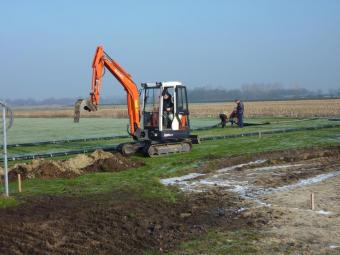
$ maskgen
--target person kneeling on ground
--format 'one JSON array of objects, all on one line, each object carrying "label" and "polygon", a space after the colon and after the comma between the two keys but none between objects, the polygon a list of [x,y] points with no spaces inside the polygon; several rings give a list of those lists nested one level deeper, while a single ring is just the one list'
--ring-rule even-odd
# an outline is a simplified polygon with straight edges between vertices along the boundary
[{"label": "person kneeling on ground", "polygon": [[220,113],[219,115],[221,122],[222,123],[220,123],[222,128],[224,128],[226,126],[227,120],[227,115],[224,113]]}]

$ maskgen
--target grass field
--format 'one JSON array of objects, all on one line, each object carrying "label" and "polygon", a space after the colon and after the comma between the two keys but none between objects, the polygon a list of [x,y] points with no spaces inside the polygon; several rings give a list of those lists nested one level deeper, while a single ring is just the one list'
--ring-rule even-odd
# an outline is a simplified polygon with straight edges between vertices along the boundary
[{"label": "grass field", "polygon": [[[266,116],[277,117],[311,117],[338,116],[340,112],[340,99],[323,100],[301,100],[279,101],[267,101],[245,102],[245,116],[248,117]],[[191,103],[190,106],[191,117],[215,117],[222,112],[230,113],[234,109],[235,105],[233,102],[228,102],[224,103]],[[17,117],[65,117],[73,118],[73,108],[69,107],[59,107],[57,108],[36,108],[32,109],[26,108],[15,109],[14,114]],[[126,106],[102,106],[99,111],[90,113],[86,112],[81,113],[83,117],[96,117],[119,118],[128,118]]]},{"label": "grass field", "polygon": [[[66,139],[70,139],[85,138],[103,136],[123,135],[127,135],[127,129],[128,119],[97,118],[87,118],[81,119],[79,123],[74,123],[72,118],[15,118],[13,127],[8,132],[8,143],[21,143],[41,141],[46,141]],[[192,128],[196,128],[215,125],[218,121],[216,118],[193,118],[191,121]]]},{"label": "grass field", "polygon": [[[147,176],[151,177],[149,181],[157,181],[153,176],[161,176],[175,175],[184,171],[198,160],[210,155],[218,156],[235,154],[252,153],[260,151],[276,150],[290,148],[303,147],[315,145],[328,145],[340,143],[337,135],[340,130],[338,127],[331,129],[324,129],[319,131],[297,132],[287,134],[267,135],[262,139],[255,137],[248,137],[208,142],[195,146],[193,152],[189,154],[172,156],[164,158],[146,159],[147,165],[142,171],[136,170],[122,173],[117,175],[107,174],[104,184],[101,180],[104,174],[95,174],[82,177],[72,180],[55,180],[49,181],[35,180],[27,181],[25,190],[26,194],[72,192],[67,187],[69,186],[77,192],[101,192],[108,191],[112,185],[114,186],[119,183],[128,183],[136,177],[138,181],[132,181],[134,185],[138,183],[141,177],[139,173],[144,173],[141,179],[147,180]],[[24,141],[35,141],[40,139],[45,140],[86,137],[94,132],[97,135],[111,135],[112,129],[119,134],[120,130],[125,124],[124,120],[92,119],[85,119],[83,125],[88,127],[81,130],[73,129],[72,125],[76,125],[71,122],[67,119],[24,119],[19,119],[20,125],[14,127],[9,133],[9,141],[13,138],[15,142]],[[272,124],[261,126],[252,126],[241,129],[228,127],[223,129],[221,128],[216,128],[194,132],[202,137],[211,135],[232,134],[296,127],[316,126],[331,123],[326,119],[310,119],[301,120],[286,118],[257,118],[248,121],[255,123],[258,122],[270,121]],[[92,146],[110,144],[115,144],[129,139],[122,140],[114,140],[71,143],[56,145],[45,145],[29,147],[11,148],[9,154],[56,151],[73,148],[81,148],[85,146]],[[197,126],[215,123],[213,119],[196,119]],[[74,189],[78,184],[82,186],[82,190]],[[48,136],[56,132],[59,136]],[[65,126],[71,129],[63,132]],[[70,130],[74,131],[73,136],[68,136],[71,134]],[[103,128],[100,128],[100,124],[105,124]],[[154,191],[150,190],[146,193],[154,193]],[[163,163],[165,159],[169,163]],[[166,169],[171,170],[168,174]],[[97,184],[93,186],[92,181]],[[27,129],[27,125],[32,125]],[[36,127],[39,131],[34,131]],[[142,186],[146,183],[141,182]]]},{"label": "grass field", "polygon": [[[71,139],[118,135],[126,135],[126,128],[127,120],[123,119],[91,118],[82,119],[79,124],[74,124],[70,119],[64,118],[16,118],[14,127],[8,131],[8,144],[43,141],[47,141]],[[289,128],[312,127],[329,124],[335,124],[335,121],[330,121],[326,118],[314,119],[298,119],[281,117],[281,118],[265,117],[249,118],[244,121],[255,124],[266,123],[271,123],[266,125],[251,126],[240,129],[236,127],[231,128],[230,125],[225,129],[219,128],[213,128],[208,130],[194,131],[193,133],[197,134],[201,137],[216,135],[234,134],[285,129]],[[62,151],[68,149],[78,149],[90,146],[96,146],[117,144],[131,139],[118,139],[94,141],[64,143],[51,145],[44,145],[25,147],[13,147],[9,148],[9,154],[11,155],[27,153],[50,152]],[[193,128],[212,126],[219,122],[218,118],[192,118],[191,123]]]},{"label": "grass field", "polygon": [[[146,166],[138,169],[113,174],[109,173],[91,174],[85,175],[74,179],[44,180],[28,180],[24,182],[25,191],[22,195],[53,194],[59,194],[63,193],[72,194],[83,194],[107,192],[114,187],[127,185],[135,188],[138,187],[143,190],[144,196],[159,196],[173,199],[174,193],[158,184],[159,177],[166,177],[175,176],[179,174],[184,174],[208,156],[218,157],[277,150],[297,148],[302,148],[312,146],[326,146],[340,144],[340,141],[337,136],[340,132],[340,128],[333,128],[315,131],[287,133],[288,134],[267,135],[261,138],[255,137],[245,137],[226,140],[212,141],[208,141],[194,147],[192,153],[156,158],[145,158]],[[16,185],[14,182],[11,187],[11,191],[16,195]],[[142,189],[148,185],[149,189]]]}]

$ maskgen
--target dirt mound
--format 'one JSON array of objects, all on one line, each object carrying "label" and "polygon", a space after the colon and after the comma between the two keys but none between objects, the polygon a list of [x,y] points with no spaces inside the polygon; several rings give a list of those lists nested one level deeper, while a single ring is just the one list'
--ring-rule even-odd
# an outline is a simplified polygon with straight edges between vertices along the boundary
[{"label": "dirt mound", "polygon": [[94,163],[82,169],[83,171],[88,172],[116,172],[125,170],[129,168],[143,166],[144,162],[138,160],[134,161],[133,162],[130,158],[126,158],[120,155],[121,154],[117,154],[113,156],[110,156],[112,157],[102,159],[102,158],[97,159]]},{"label": "dirt mound", "polygon": [[126,158],[118,154],[114,154],[100,150],[98,150],[89,155],[78,155],[75,157],[67,160],[59,161],[46,160],[44,159],[34,160],[30,163],[15,164],[13,168],[10,169],[9,176],[9,180],[15,180],[20,173],[23,178],[33,179],[31,178],[41,178],[45,179],[61,177],[68,178],[79,176],[87,172],[115,172],[125,170],[129,168],[143,166],[144,162],[140,160],[133,160],[130,158]]},{"label": "dirt mound", "polygon": [[46,162],[42,162],[35,170],[34,168],[35,178],[41,178],[46,179],[60,177],[73,177],[77,175],[74,172],[67,170],[61,166],[63,165],[58,162],[48,161]]},{"label": "dirt mound", "polygon": [[210,227],[216,226],[231,229],[253,226],[257,223],[249,219],[235,219],[235,212],[239,207],[240,200],[231,193],[207,193],[181,199],[176,203],[159,200],[144,199],[125,191],[116,191],[107,195],[85,198],[48,196],[33,198],[17,207],[0,210],[0,254],[7,254],[144,254],[146,250],[161,251],[166,251],[175,247],[178,243],[191,237],[208,231]]},{"label": "dirt mound", "polygon": [[94,151],[94,152],[90,154],[90,156],[93,160],[104,159],[110,158],[114,155],[117,156],[121,156],[118,154],[113,154],[109,152],[106,152],[102,150],[98,150]]},{"label": "dirt mound", "polygon": [[63,163],[64,168],[65,168],[69,169],[73,171],[77,174],[81,174],[81,173],[80,169],[84,168],[92,164],[94,160],[90,157],[86,155],[82,154],[80,154],[75,157],[65,161]]},{"label": "dirt mound", "polygon": [[34,160],[29,164],[25,163],[21,164],[17,164],[10,170],[9,175],[9,180],[16,180],[18,173],[24,178],[32,179],[35,178],[39,178],[46,179],[60,177],[74,177],[78,175],[69,169],[64,167],[62,162],[57,161],[43,160]]}]

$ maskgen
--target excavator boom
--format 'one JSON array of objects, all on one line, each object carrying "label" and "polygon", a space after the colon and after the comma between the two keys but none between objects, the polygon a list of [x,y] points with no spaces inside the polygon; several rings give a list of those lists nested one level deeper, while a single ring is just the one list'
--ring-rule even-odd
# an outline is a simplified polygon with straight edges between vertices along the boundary
[{"label": "excavator boom", "polygon": [[138,89],[136,85],[132,79],[131,75],[126,72],[118,63],[108,56],[103,49],[100,45],[96,50],[92,65],[92,83],[90,97],[84,100],[77,100],[75,107],[75,112],[74,121],[79,123],[80,111],[82,109],[89,111],[97,111],[100,101],[100,94],[102,83],[102,78],[104,74],[105,68],[117,79],[124,88],[127,94],[127,103],[129,119],[130,135],[135,139],[139,139],[141,131],[140,124],[139,94]]}]

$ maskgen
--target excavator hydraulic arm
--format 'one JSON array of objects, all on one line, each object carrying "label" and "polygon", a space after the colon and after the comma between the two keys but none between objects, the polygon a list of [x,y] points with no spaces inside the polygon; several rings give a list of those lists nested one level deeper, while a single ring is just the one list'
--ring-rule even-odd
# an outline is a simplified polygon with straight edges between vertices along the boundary
[{"label": "excavator hydraulic arm", "polygon": [[127,94],[127,103],[129,119],[129,124],[130,134],[134,139],[138,140],[141,134],[140,121],[139,96],[138,88],[132,79],[131,75],[126,72],[118,63],[108,56],[103,49],[102,46],[97,47],[92,66],[93,71],[92,76],[92,83],[90,97],[87,99],[81,99],[76,102],[75,106],[74,121],[79,122],[81,108],[88,111],[97,111],[100,101],[100,92],[102,84],[102,78],[104,74],[106,68],[120,83],[124,88]]}]

